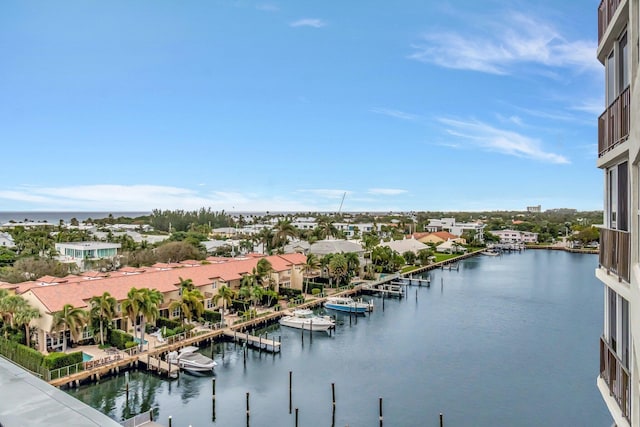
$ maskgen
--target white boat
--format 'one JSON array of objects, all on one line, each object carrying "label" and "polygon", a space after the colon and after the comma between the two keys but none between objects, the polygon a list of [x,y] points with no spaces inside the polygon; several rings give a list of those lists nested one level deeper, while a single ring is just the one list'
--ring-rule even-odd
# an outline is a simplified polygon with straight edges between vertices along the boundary
[{"label": "white boat", "polygon": [[328,316],[319,316],[314,314],[312,310],[308,309],[293,310],[292,315],[283,317],[278,321],[281,325],[299,329],[302,329],[314,331],[327,331],[335,326],[335,322]]},{"label": "white boat", "polygon": [[341,297],[335,296],[333,297],[328,297],[324,305],[325,308],[334,310],[339,311],[353,313],[365,313],[373,310],[373,304],[354,300],[350,297]]},{"label": "white boat", "polygon": [[195,372],[201,372],[212,371],[217,364],[214,360],[200,353],[197,353],[198,347],[194,346],[187,346],[177,352],[171,352],[168,356],[170,362],[178,365],[182,369]]}]

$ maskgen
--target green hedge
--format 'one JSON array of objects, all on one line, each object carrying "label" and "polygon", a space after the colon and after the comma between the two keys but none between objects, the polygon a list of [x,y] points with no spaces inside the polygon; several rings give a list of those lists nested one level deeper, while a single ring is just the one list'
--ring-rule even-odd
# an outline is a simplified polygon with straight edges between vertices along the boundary
[{"label": "green hedge", "polygon": [[39,351],[18,343],[0,337],[0,354],[31,371],[36,372],[40,372],[40,369],[43,364],[44,356]]},{"label": "green hedge", "polygon": [[302,292],[301,290],[289,288],[280,288],[278,293],[282,296],[289,298],[297,298],[301,296]]},{"label": "green hedge", "polygon": [[250,306],[250,301],[233,300],[232,299],[230,308],[238,312],[242,312],[243,311]]},{"label": "green hedge", "polygon": [[159,317],[156,321],[156,326],[160,328],[166,327],[168,329],[174,329],[180,326],[181,326],[181,322],[178,320],[169,319],[164,317]]},{"label": "green hedge", "polygon": [[82,352],[67,353],[61,353],[57,352],[51,353],[44,357],[43,364],[44,367],[50,370],[61,368],[71,365],[82,363],[83,359]]},{"label": "green hedge", "polygon": [[112,346],[116,347],[121,350],[126,348],[126,343],[134,341],[134,337],[126,332],[119,330],[112,330],[110,334],[109,341]]},{"label": "green hedge", "polygon": [[219,312],[208,310],[204,310],[202,316],[205,321],[216,323],[220,321],[221,320],[221,316]]}]

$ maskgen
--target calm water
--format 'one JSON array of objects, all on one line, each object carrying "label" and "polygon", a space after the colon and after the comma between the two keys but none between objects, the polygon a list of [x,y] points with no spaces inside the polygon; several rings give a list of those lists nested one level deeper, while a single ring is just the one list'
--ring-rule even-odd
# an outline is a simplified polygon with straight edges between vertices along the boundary
[{"label": "calm water", "polygon": [[[501,257],[477,257],[460,263],[459,271],[432,271],[432,287],[408,287],[408,297],[402,300],[386,299],[384,312],[381,299],[373,297],[377,311],[350,324],[348,316],[342,318],[334,336],[316,332],[311,343],[307,332],[302,346],[300,331],[274,326],[270,333],[282,336],[283,353],[273,356],[251,350],[245,369],[240,349],[229,343],[201,349],[206,354],[215,353],[217,399],[214,413],[211,396],[211,378],[182,374],[178,380],[169,381],[140,372],[128,372],[131,392],[128,406],[125,401],[125,374],[68,392],[118,420],[153,407],[157,419],[165,424],[171,414],[174,426],[245,426],[245,392],[250,392],[251,426],[294,426],[294,415],[289,415],[288,372],[293,371],[293,408],[299,408],[299,426],[312,426],[378,426],[378,397],[383,397],[385,426],[437,426],[440,411],[449,426],[609,426],[612,422],[595,386],[598,365],[598,340],[602,326],[602,285],[594,278],[597,256],[533,250]],[[331,382],[336,383],[337,407],[333,420],[331,408]]]}]

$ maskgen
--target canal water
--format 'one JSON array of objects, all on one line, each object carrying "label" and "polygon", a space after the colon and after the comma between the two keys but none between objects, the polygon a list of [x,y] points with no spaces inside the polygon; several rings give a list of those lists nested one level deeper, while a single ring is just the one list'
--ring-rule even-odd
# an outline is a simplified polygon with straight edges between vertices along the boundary
[{"label": "canal water", "polygon": [[[496,257],[477,256],[459,263],[459,269],[430,271],[431,287],[408,287],[406,299],[384,299],[373,297],[375,312],[356,320],[338,314],[339,324],[333,336],[316,331],[310,339],[308,330],[302,340],[300,331],[273,325],[268,335],[282,338],[282,353],[273,355],[250,350],[245,364],[241,347],[231,343],[217,344],[200,350],[217,361],[215,408],[212,399],[212,376],[196,376],[184,373],[172,381],[136,370],[67,392],[117,420],[152,408],[157,421],[167,426],[170,415],[174,426],[246,426],[246,392],[250,393],[250,426],[294,426],[297,407],[299,426],[379,426],[379,398],[383,399],[384,426],[438,426],[441,412],[446,426],[609,426],[612,422],[595,386],[599,363],[598,341],[602,328],[602,286],[594,277],[598,256],[541,250],[530,250]],[[292,371],[292,414],[289,413],[289,375]],[[333,413],[331,383],[335,383],[336,409]],[[130,388],[128,404],[125,394],[127,380]]]}]

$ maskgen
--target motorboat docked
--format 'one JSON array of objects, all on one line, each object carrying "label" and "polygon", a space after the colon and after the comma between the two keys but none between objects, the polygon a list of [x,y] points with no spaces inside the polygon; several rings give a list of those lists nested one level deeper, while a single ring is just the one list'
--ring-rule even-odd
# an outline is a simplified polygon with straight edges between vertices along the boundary
[{"label": "motorboat docked", "polygon": [[335,321],[328,316],[319,316],[314,314],[312,310],[308,309],[298,309],[293,311],[291,315],[283,317],[279,320],[279,323],[284,326],[300,329],[315,331],[327,331],[330,329],[335,327]]},{"label": "motorboat docked", "polygon": [[169,361],[178,365],[182,369],[195,372],[201,372],[212,371],[217,364],[214,360],[198,352],[199,348],[195,346],[187,346],[176,352],[170,352],[168,356]]},{"label": "motorboat docked", "polygon": [[500,255],[500,251],[497,249],[487,249],[483,251],[482,250],[481,254],[489,256],[498,256]]},{"label": "motorboat docked", "polygon": [[366,303],[361,301],[357,301],[350,297],[343,297],[336,296],[332,297],[328,297],[324,305],[325,308],[334,310],[339,311],[353,313],[365,313],[373,310],[373,306],[372,302]]}]

